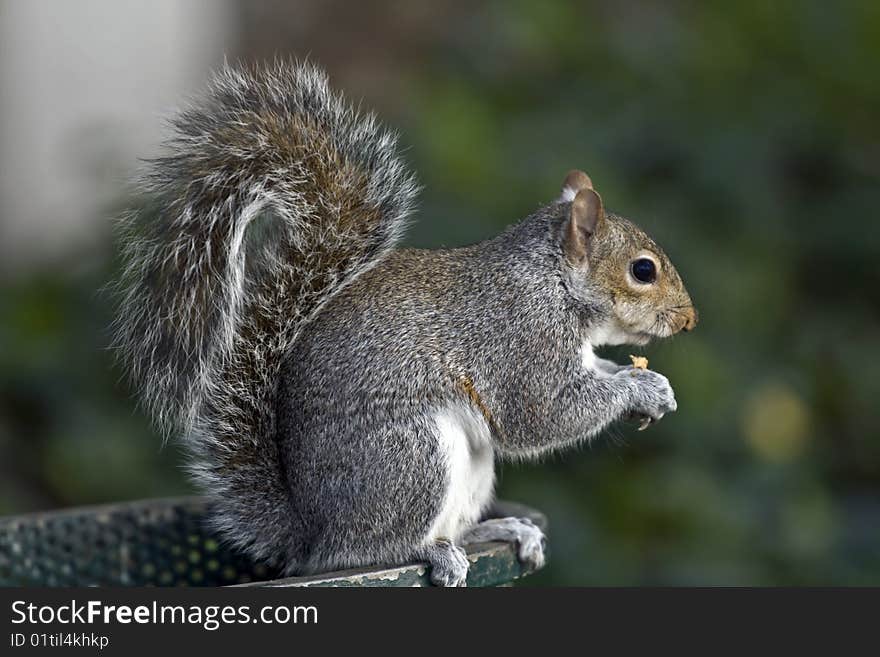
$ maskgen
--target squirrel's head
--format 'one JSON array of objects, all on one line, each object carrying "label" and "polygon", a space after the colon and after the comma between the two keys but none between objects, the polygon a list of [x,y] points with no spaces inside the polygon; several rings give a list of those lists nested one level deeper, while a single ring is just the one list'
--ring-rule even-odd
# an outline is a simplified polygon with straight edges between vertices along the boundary
[{"label": "squirrel's head", "polygon": [[566,178],[560,199],[567,214],[562,223],[561,241],[568,288],[575,297],[592,306],[593,316],[598,318],[590,329],[593,345],[645,344],[653,338],[667,337],[679,332],[693,330],[699,317],[679,275],[662,249],[641,230],[628,220],[605,210],[600,196],[594,189],[589,176],[582,171],[571,171]]}]

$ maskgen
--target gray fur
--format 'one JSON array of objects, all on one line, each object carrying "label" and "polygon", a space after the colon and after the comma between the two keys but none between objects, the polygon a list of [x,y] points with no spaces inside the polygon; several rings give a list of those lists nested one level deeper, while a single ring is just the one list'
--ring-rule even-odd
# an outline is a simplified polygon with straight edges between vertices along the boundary
[{"label": "gray fur", "polygon": [[439,540],[418,550],[412,555],[415,559],[427,562],[431,564],[430,578],[433,584],[444,587],[465,587],[469,566],[466,551],[449,540]]},{"label": "gray fur", "polygon": [[601,308],[581,303],[569,293],[563,279],[570,274],[561,251],[559,231],[567,205],[550,205],[490,241],[456,250],[398,250],[330,300],[297,341],[283,370],[278,423],[284,461],[293,500],[306,512],[294,518],[297,550],[290,556],[305,570],[412,559],[420,537],[424,536],[443,499],[442,460],[430,427],[435,409],[454,402],[471,403],[457,382],[466,376],[491,412],[495,450],[506,458],[530,458],[584,441],[626,414],[662,415],[675,403],[670,386],[660,373],[623,368],[608,378],[582,369],[578,354],[583,334],[604,315]]},{"label": "gray fur", "polygon": [[[449,495],[449,462],[438,437],[437,409],[466,406],[486,422],[491,432],[490,453],[512,459],[530,458],[584,441],[621,417],[637,414],[657,419],[676,405],[665,376],[603,362],[595,372],[583,369],[578,352],[583,340],[612,314],[612,294],[590,271],[573,268],[563,256],[562,227],[572,203],[554,202],[488,242],[455,250],[392,250],[416,196],[417,186],[397,155],[394,137],[380,130],[371,116],[360,117],[327,88],[326,77],[310,65],[279,65],[264,71],[223,70],[199,103],[176,118],[168,155],[152,163],[142,183],[157,201],[153,212],[130,213],[122,222],[126,265],[116,343],[150,410],[164,430],[179,432],[192,454],[191,471],[215,503],[215,524],[234,545],[291,573],[412,560],[431,562],[436,583],[462,585],[468,566],[454,536],[431,537],[428,533]],[[536,535],[513,520],[480,527],[475,534],[519,541],[523,558],[537,564]],[[640,230],[610,214],[607,244],[617,236],[642,243]]]},{"label": "gray fur", "polygon": [[545,560],[544,550],[545,537],[541,529],[528,518],[505,517],[484,520],[470,529],[461,537],[460,542],[464,545],[494,541],[501,541],[514,543],[517,547],[517,554],[519,561],[529,569],[536,570],[543,567]]},{"label": "gray fur", "polygon": [[[417,194],[417,185],[397,154],[395,137],[379,127],[372,115],[360,116],[329,89],[326,76],[312,65],[282,65],[250,72],[227,67],[216,75],[204,97],[173,120],[167,155],[150,163],[139,184],[153,199],[150,208],[126,215],[120,223],[125,269],[118,286],[121,293],[115,343],[149,410],[165,433],[178,432],[193,455],[190,467],[198,482],[215,499],[215,524],[237,545],[261,560],[276,561],[289,543],[290,515],[275,435],[275,403],[279,367],[300,330],[332,295],[381,260],[398,240]],[[351,222],[354,211],[376,219]]]}]

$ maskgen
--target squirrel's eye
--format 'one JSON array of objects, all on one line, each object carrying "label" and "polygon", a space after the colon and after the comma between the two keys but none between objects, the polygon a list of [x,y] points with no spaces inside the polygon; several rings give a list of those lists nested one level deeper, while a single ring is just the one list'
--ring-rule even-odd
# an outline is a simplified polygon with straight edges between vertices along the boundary
[{"label": "squirrel's eye", "polygon": [[632,262],[631,269],[633,277],[638,281],[646,284],[653,283],[656,279],[656,267],[653,261],[648,258],[640,258]]}]

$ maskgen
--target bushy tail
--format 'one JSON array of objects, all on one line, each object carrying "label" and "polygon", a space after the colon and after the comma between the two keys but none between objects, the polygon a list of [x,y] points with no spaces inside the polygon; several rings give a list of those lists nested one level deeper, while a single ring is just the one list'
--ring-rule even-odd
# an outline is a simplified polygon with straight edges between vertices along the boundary
[{"label": "bushy tail", "polygon": [[379,260],[396,244],[419,189],[398,155],[395,136],[380,129],[372,115],[361,116],[330,89],[324,72],[308,64],[277,64],[268,69],[251,71],[227,67],[215,76],[205,97],[174,118],[166,156],[150,161],[141,183],[152,204],[126,216],[120,222],[124,269],[119,285],[121,299],[116,328],[116,346],[147,407],[165,433],[180,433],[192,454],[192,473],[215,503],[217,526],[232,542],[256,559],[273,562],[281,558],[290,538],[289,505],[275,434],[276,392],[281,364],[301,328],[331,296]]}]

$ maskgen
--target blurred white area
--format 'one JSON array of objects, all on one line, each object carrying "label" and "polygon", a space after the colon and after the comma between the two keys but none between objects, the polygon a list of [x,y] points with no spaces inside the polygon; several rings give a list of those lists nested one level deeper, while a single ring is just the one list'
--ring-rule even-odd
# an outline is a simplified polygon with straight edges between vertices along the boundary
[{"label": "blurred white area", "polygon": [[181,100],[202,87],[210,70],[223,62],[224,54],[234,52],[234,3],[230,0],[125,0],[0,0],[0,271],[8,272],[46,263],[74,246],[91,242],[106,234],[107,225],[120,197],[120,190],[141,158],[155,154],[163,132],[163,119]]}]

